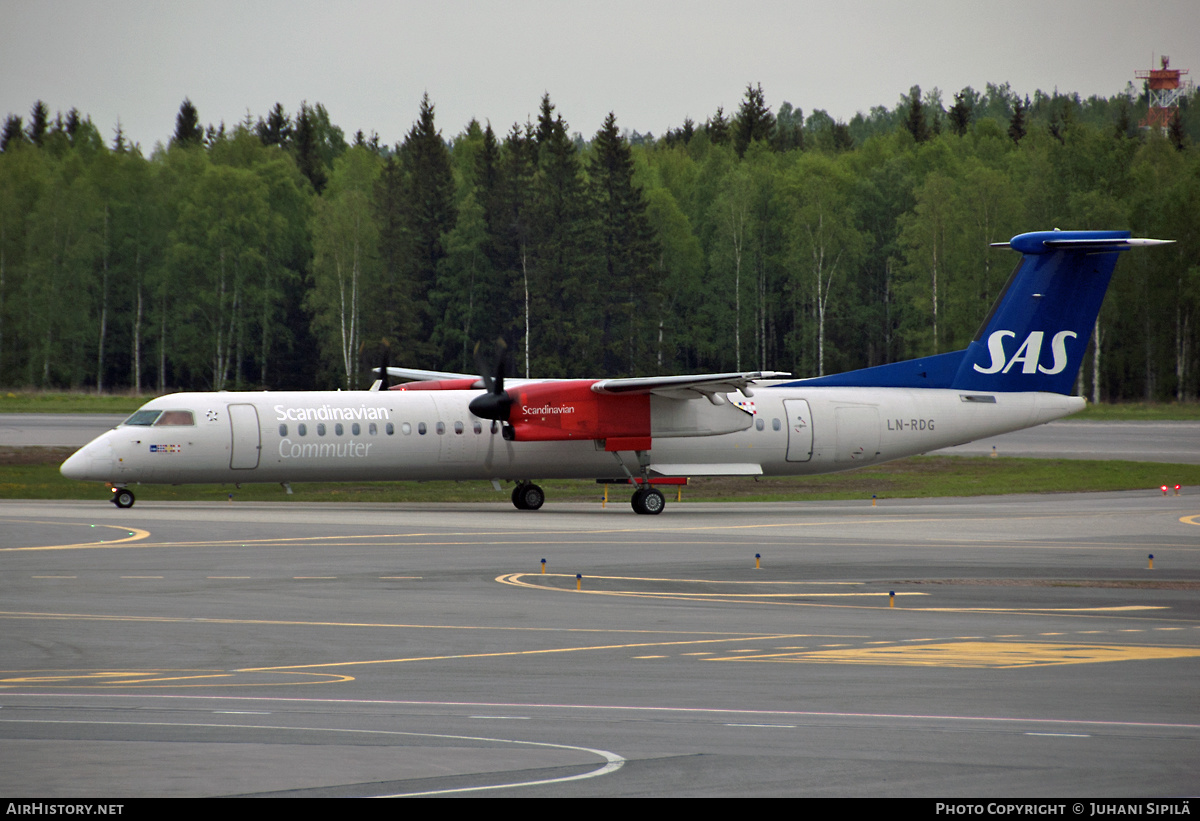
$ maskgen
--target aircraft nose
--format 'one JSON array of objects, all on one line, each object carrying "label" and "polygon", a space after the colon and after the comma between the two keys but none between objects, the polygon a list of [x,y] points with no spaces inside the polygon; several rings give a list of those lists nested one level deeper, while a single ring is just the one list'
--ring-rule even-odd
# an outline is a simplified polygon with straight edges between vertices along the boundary
[{"label": "aircraft nose", "polygon": [[105,481],[111,477],[114,456],[112,447],[106,435],[99,438],[86,445],[66,460],[60,467],[61,474],[68,479]]}]

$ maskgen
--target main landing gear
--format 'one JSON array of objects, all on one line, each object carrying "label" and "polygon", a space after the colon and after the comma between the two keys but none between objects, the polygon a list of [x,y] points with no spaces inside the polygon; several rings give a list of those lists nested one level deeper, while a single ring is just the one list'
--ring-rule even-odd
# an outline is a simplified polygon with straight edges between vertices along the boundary
[{"label": "main landing gear", "polygon": [[530,482],[520,482],[514,489],[511,497],[513,505],[520,510],[538,510],[543,506],[545,499],[545,494],[539,486]]},{"label": "main landing gear", "polygon": [[631,499],[631,506],[634,512],[641,515],[657,515],[665,509],[665,498],[661,492],[650,485],[649,468],[649,456],[647,451],[638,450],[634,452],[637,458],[641,480],[640,485],[617,452],[613,452],[614,457],[629,480],[636,488]]},{"label": "main landing gear", "polygon": [[126,488],[113,488],[112,493],[112,501],[118,508],[123,509],[131,508],[135,502],[135,497],[133,492]]}]

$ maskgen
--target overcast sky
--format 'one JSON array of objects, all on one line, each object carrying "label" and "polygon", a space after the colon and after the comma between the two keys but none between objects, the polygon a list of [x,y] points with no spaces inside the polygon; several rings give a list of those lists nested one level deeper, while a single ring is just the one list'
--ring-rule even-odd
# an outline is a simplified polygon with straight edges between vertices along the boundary
[{"label": "overcast sky", "polygon": [[893,107],[912,85],[940,88],[948,106],[962,87],[1008,82],[1021,94],[1055,90],[1108,96],[1121,91],[1139,69],[1154,67],[1162,54],[1200,80],[1200,3],[1195,0],[993,0],[909,0],[902,2],[767,0],[660,2],[650,0],[466,2],[427,0],[418,2],[201,0],[197,2],[112,0],[0,0],[0,111],[25,117],[38,98],[54,112],[76,107],[93,121],[110,144],[118,119],[127,136],[148,151],[170,138],[181,101],[190,97],[205,125],[263,116],[277,101],[294,114],[302,100],[322,103],[349,140],[358,128],[393,144],[413,125],[422,93],[429,92],[443,136],[458,134],[473,116],[502,133],[535,115],[546,91],[571,130],[591,137],[611,110],[621,128],[658,134],[690,117],[700,124],[720,106],[735,112],[748,83],[761,83],[772,110],[787,100],[808,114],[817,107],[844,121],[878,104]]}]

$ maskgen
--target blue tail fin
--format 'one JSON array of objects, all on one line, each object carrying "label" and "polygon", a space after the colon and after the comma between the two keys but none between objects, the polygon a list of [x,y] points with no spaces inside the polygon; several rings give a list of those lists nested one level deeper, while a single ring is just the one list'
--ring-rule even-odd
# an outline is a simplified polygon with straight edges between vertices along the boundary
[{"label": "blue tail fin", "polygon": [[792,383],[798,386],[923,387],[1002,392],[1037,391],[1070,394],[1120,251],[1169,241],[1130,238],[1126,231],[1052,231],[1021,234],[1001,245],[1023,253],[1023,259],[998,298],[978,334],[965,350]]}]

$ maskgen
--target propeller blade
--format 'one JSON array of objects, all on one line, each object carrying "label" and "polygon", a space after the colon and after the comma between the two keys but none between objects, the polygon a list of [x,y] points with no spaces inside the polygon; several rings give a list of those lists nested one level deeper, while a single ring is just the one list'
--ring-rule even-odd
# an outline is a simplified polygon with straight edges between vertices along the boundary
[{"label": "propeller blade", "polygon": [[495,432],[495,422],[507,422],[514,399],[504,391],[504,375],[506,370],[508,351],[506,344],[502,338],[497,340],[496,354],[492,363],[485,362],[481,349],[481,344],[477,344],[475,350],[475,363],[487,392],[475,398],[469,404],[470,411],[478,417],[493,420],[492,432]]}]

